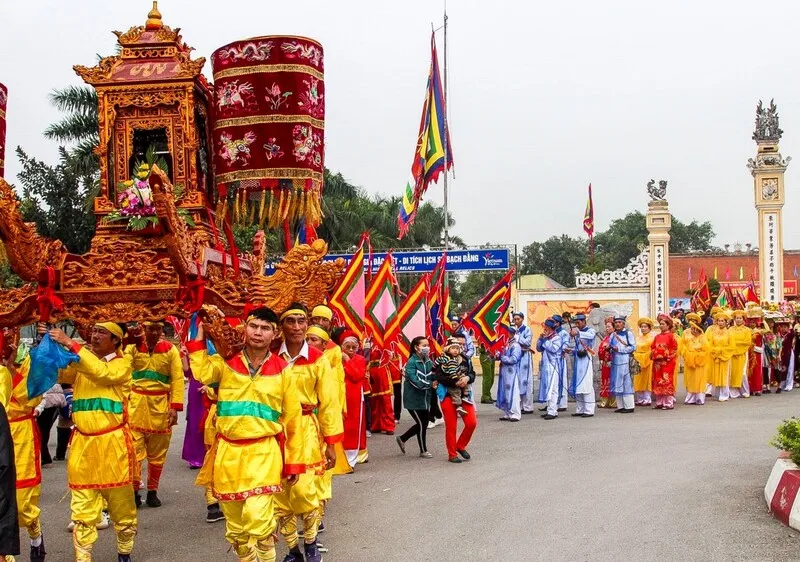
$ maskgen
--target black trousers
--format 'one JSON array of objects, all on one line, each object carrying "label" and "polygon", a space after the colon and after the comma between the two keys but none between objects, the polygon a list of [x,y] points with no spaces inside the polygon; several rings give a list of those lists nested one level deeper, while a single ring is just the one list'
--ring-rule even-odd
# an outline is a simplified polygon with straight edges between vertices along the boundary
[{"label": "black trousers", "polygon": [[393,384],[393,392],[394,396],[393,401],[393,407],[395,419],[397,421],[401,420],[402,404],[402,399],[401,395],[402,389],[402,382],[397,382]]},{"label": "black trousers", "polygon": [[427,452],[426,435],[427,427],[429,420],[428,410],[407,410],[415,423],[412,427],[407,430],[400,438],[404,443],[416,435],[421,454],[422,453]]},{"label": "black trousers", "polygon": [[430,409],[429,414],[429,420],[432,421],[436,419],[441,419],[443,416],[441,411],[440,404],[437,392],[434,389],[431,393]]},{"label": "black trousers", "polygon": [[67,451],[70,438],[71,437],[72,429],[68,428],[57,427],[57,436],[56,459],[64,460],[66,456]]},{"label": "black trousers", "polygon": [[49,450],[49,442],[51,430],[58,417],[60,408],[56,407],[45,408],[42,412],[36,419],[39,429],[41,437],[41,464],[44,465],[53,463]]}]

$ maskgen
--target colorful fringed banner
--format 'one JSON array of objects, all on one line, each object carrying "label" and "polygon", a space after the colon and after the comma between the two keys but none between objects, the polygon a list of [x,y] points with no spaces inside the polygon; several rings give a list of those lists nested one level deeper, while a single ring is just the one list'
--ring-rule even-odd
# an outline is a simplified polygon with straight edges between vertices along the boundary
[{"label": "colorful fringed banner", "polygon": [[364,333],[365,299],[365,286],[364,263],[366,235],[362,240],[358,249],[353,256],[337,286],[331,294],[327,305],[334,311],[339,324],[352,331],[361,339]]},{"label": "colorful fringed banner", "polygon": [[4,178],[4,165],[6,142],[6,119],[7,97],[7,87],[0,82],[0,178]]},{"label": "colorful fringed banner", "polygon": [[215,51],[212,56],[215,100],[215,113],[213,125],[216,183],[220,192],[219,214],[230,217],[235,222],[278,228],[284,223],[302,219],[313,228],[322,221],[320,201],[323,182],[324,158],[324,71],[322,46],[314,40],[299,37],[267,36],[234,42]]},{"label": "colorful fringed banner", "polygon": [[501,350],[510,336],[508,329],[508,311],[510,303],[511,284],[514,273],[513,269],[507,272],[476,305],[463,321],[463,326],[474,333],[476,338],[486,346],[493,353]]},{"label": "colorful fringed banner", "polygon": [[389,330],[389,339],[396,339],[396,348],[402,360],[407,361],[412,351],[411,342],[414,337],[425,334],[428,318],[426,302],[430,274],[424,274],[406,297],[405,301],[400,305],[393,325]]}]

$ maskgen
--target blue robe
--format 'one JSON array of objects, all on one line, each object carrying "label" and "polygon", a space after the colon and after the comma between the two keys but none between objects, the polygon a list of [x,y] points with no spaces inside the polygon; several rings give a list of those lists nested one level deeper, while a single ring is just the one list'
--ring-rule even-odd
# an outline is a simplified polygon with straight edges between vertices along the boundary
[{"label": "blue robe", "polygon": [[570,337],[569,333],[562,325],[556,332],[557,336],[561,339],[562,345],[562,351],[560,373],[558,381],[559,387],[559,402],[566,405],[566,398],[568,390],[567,385],[567,365],[565,352],[571,352]]},{"label": "blue robe", "polygon": [[520,394],[524,396],[533,391],[532,362],[532,356],[529,350],[531,349],[533,335],[531,330],[528,326],[523,324],[515,333],[514,338],[519,344],[522,351],[522,355],[519,362],[519,368]]},{"label": "blue robe", "polygon": [[630,370],[630,359],[632,354],[636,348],[636,338],[630,330],[624,329],[625,330],[615,332],[610,339],[610,346],[612,353],[610,380],[610,392],[617,396],[634,395],[632,380]]},{"label": "blue robe", "polygon": [[543,403],[548,402],[551,386],[553,384],[560,384],[560,378],[563,371],[563,339],[557,334],[548,338],[540,337],[537,343],[536,350],[541,353],[540,368],[540,385],[539,389],[538,402]]},{"label": "blue robe", "polygon": [[500,357],[500,366],[497,395],[496,406],[501,410],[505,412],[511,412],[515,394],[519,396],[519,390],[521,384],[519,367],[523,352],[518,342],[512,339],[506,347]]},{"label": "blue robe", "polygon": [[571,347],[573,347],[573,376],[570,388],[570,395],[574,397],[578,394],[590,394],[594,392],[592,358],[591,354],[587,353],[585,357],[578,357],[578,349],[586,349],[591,351],[596,335],[595,329],[588,327],[581,329],[576,337],[571,337]]}]

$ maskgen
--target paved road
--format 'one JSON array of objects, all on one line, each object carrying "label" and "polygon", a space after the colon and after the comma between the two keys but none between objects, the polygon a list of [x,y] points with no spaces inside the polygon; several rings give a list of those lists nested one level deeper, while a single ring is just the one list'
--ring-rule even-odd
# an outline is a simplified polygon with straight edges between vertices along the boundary
[{"label": "paved road", "polygon": [[[433,460],[418,459],[410,441],[407,456],[401,456],[391,436],[374,436],[370,441],[370,461],[353,475],[338,477],[323,542],[331,548],[326,561],[415,561],[508,560],[560,562],[630,560],[683,561],[800,561],[800,537],[767,514],[762,491],[777,453],[768,444],[779,421],[800,411],[800,390],[790,393],[695,406],[679,406],[672,412],[639,409],[628,417],[601,410],[593,420],[565,417],[547,422],[533,415],[516,424],[500,423],[494,407],[480,406],[479,426],[470,450],[474,460],[461,465],[447,464],[441,426],[429,432]],[[222,524],[205,524],[202,491],[191,484],[197,472],[188,470],[180,459],[181,435],[176,435],[162,483],[163,508],[142,510],[134,560],[154,562],[172,560],[235,560],[224,541]],[[65,529],[69,514],[63,463],[45,470],[42,502],[45,534],[51,562],[71,560],[70,536]],[[103,531],[95,552],[97,561],[116,560],[112,530]],[[406,414],[400,428],[409,426]]]}]

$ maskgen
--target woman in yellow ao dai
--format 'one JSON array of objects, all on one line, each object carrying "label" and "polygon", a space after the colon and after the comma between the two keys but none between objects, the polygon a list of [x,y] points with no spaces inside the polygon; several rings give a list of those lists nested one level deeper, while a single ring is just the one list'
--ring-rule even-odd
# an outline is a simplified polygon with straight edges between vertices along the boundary
[{"label": "woman in yellow ao dai", "polygon": [[732,347],[731,368],[730,374],[729,389],[730,398],[749,397],[748,370],[749,351],[752,345],[752,331],[749,327],[745,326],[745,311],[741,310],[733,311],[734,323],[729,329]]},{"label": "woman in yellow ao dai", "polygon": [[687,393],[685,404],[704,405],[705,397],[707,381],[707,366],[709,362],[709,353],[710,347],[708,339],[700,326],[701,319],[698,314],[693,312],[686,315],[691,328],[684,330],[681,347],[684,363],[684,380]]},{"label": "woman in yellow ao dai", "polygon": [[727,327],[728,317],[723,311],[714,315],[715,325],[710,328],[707,334],[710,346],[710,355],[709,384],[713,387],[712,394],[717,396],[719,401],[727,401],[729,397],[730,365],[734,348],[730,333]]},{"label": "woman in yellow ao dai", "polygon": [[652,330],[655,323],[650,318],[644,317],[639,319],[638,324],[641,335],[637,338],[636,345],[636,349],[633,354],[634,357],[640,366],[640,373],[634,376],[633,384],[635,395],[636,405],[641,406],[651,405],[652,381],[652,360],[650,356],[652,343],[655,335]]}]

